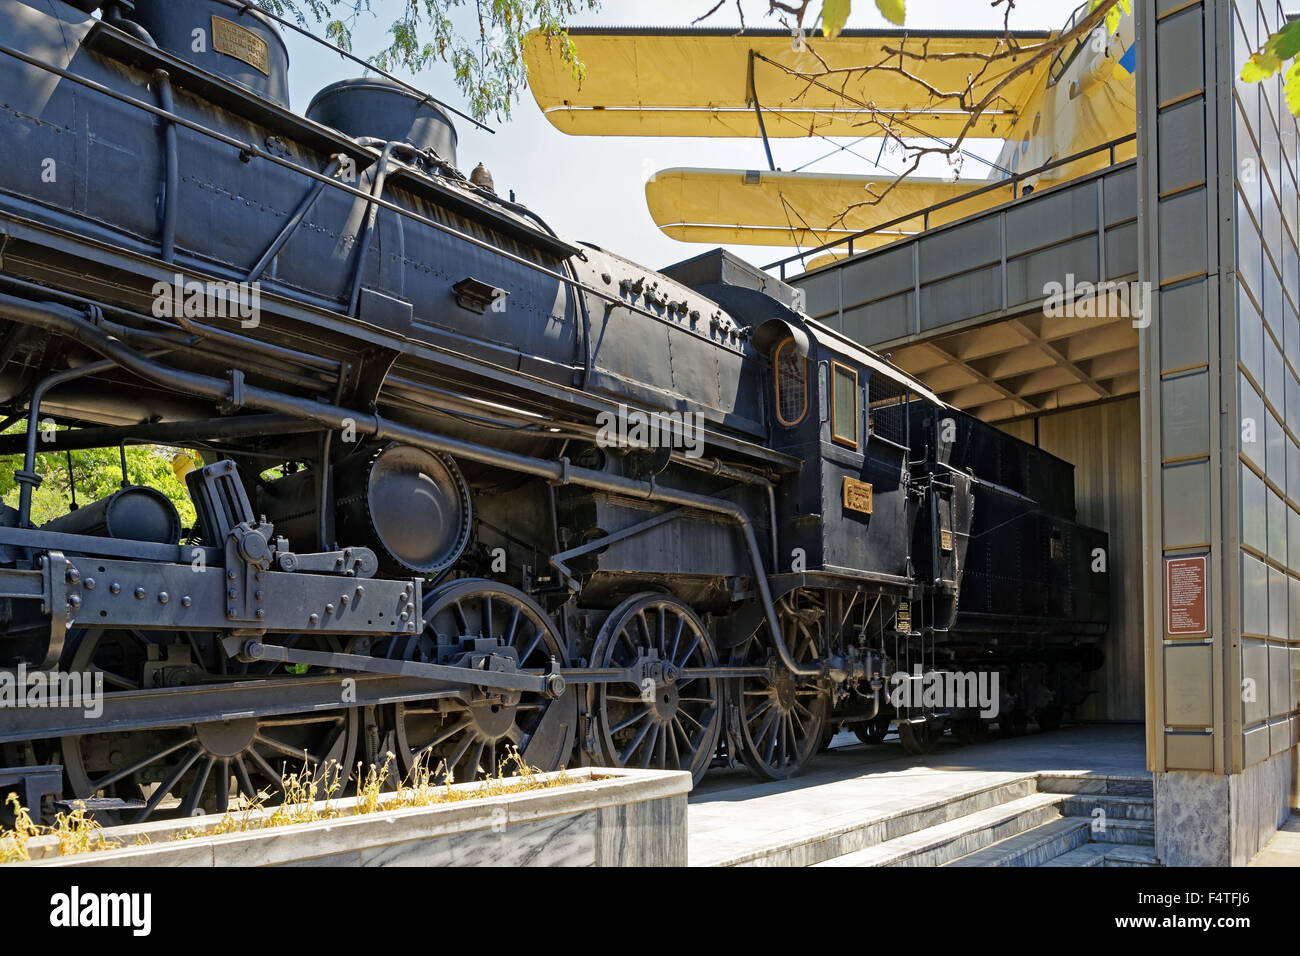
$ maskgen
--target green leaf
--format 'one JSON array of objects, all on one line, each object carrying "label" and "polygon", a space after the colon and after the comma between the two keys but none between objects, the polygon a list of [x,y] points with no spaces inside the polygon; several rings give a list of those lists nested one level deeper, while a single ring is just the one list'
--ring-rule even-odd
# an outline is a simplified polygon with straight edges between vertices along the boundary
[{"label": "green leaf", "polygon": [[905,0],[876,0],[876,4],[880,12],[889,22],[900,26],[904,24],[905,14]]},{"label": "green leaf", "polygon": [[851,7],[851,0],[825,0],[822,10],[822,23],[823,35],[833,39],[841,33],[847,21]]},{"label": "green leaf", "polygon": [[1257,83],[1270,78],[1282,71],[1285,64],[1290,63],[1284,74],[1284,92],[1290,111],[1300,117],[1300,63],[1295,60],[1300,54],[1300,21],[1291,21],[1276,32],[1258,49],[1242,67],[1241,80],[1250,83]]},{"label": "green leaf", "polygon": [[1290,22],[1270,37],[1263,49],[1282,61],[1290,60],[1300,53],[1300,20]]},{"label": "green leaf", "polygon": [[481,119],[493,114],[509,118],[511,107],[528,81],[523,49],[532,30],[561,43],[562,59],[580,82],[586,71],[567,32],[567,24],[577,16],[598,10],[602,0],[474,0],[384,0],[391,12],[379,13],[377,0],[254,0],[255,4],[306,27],[321,26],[327,37],[345,49],[351,49],[356,40],[352,31],[362,15],[384,18],[386,38],[378,49],[369,52],[365,58],[377,67],[420,73],[437,63],[447,64],[455,85],[467,102],[470,112]]}]

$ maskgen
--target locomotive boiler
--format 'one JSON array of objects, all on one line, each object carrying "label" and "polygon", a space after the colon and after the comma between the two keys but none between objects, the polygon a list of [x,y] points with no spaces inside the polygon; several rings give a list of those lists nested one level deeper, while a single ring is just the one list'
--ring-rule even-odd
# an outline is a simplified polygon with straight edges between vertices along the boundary
[{"label": "locomotive boiler", "polygon": [[[1005,457],[1054,468],[1049,457],[945,406],[919,382],[799,310],[796,291],[719,250],[659,273],[554,233],[538,214],[460,171],[452,112],[422,93],[385,77],[340,80],[320,92],[301,115],[289,108],[287,52],[276,20],[237,0],[0,0],[0,405],[18,493],[0,512],[0,667],[101,675],[107,691],[97,716],[62,707],[0,714],[0,768],[61,766],[66,794],[132,817],[219,811],[278,785],[283,773],[395,761],[464,782],[495,772],[511,749],[542,770],[577,763],[706,771],[715,760],[739,760],[767,780],[796,775],[838,726],[878,741],[893,722],[908,750],[926,752],[948,725],[975,736],[989,725],[1055,724],[1081,701],[1105,623],[1106,578],[1080,557],[1106,537],[1076,524],[1060,482],[997,469]],[[146,443],[198,451],[203,463],[184,478],[196,519],[184,528],[171,499],[124,476],[121,491],[37,527],[32,510],[39,456]],[[890,682],[964,670],[1003,676],[996,716],[948,701],[896,703]]]}]

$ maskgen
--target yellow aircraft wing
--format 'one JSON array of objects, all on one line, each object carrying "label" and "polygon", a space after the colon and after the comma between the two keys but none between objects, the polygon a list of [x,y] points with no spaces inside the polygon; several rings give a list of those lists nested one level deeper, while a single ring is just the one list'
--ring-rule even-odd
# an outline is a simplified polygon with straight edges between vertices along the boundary
[{"label": "yellow aircraft wing", "polygon": [[[1049,33],[955,32],[847,31],[833,40],[809,36],[809,50],[797,51],[787,31],[680,30],[574,28],[570,32],[587,73],[581,84],[561,58],[559,42],[535,33],[524,42],[530,89],[543,112],[555,127],[569,134],[701,137],[756,137],[762,134],[753,102],[759,103],[768,137],[880,135],[882,123],[906,136],[953,136],[964,128],[969,117],[953,99],[934,95],[965,93],[969,77],[985,69],[984,56],[1007,48],[1008,42],[1027,48],[1051,38]],[[1050,67],[1046,56],[1041,66],[1015,77],[972,127],[971,136],[1002,138],[1018,111]],[[1024,60],[997,63],[975,85],[976,100]],[[832,71],[879,64],[887,69],[841,73]]]},{"label": "yellow aircraft wing", "polygon": [[[675,168],[659,172],[646,184],[647,203],[655,223],[670,237],[684,241],[752,245],[816,247],[863,231],[887,227],[854,243],[855,251],[878,247],[929,227],[951,222],[1013,198],[1010,186],[994,188],[985,180],[948,181],[911,176],[896,183],[889,179],[833,174]],[[953,202],[924,216],[915,214],[948,200]]]}]

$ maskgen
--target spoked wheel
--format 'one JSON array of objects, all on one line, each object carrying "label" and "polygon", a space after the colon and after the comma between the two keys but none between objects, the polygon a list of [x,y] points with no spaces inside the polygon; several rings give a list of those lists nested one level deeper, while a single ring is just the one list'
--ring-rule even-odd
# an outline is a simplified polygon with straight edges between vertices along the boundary
[{"label": "spoked wheel", "polygon": [[[136,810],[134,822],[163,817],[186,817],[204,813],[225,813],[236,793],[250,800],[277,800],[285,776],[308,774],[322,799],[328,783],[347,784],[357,752],[359,720],[355,708],[323,712],[276,716],[254,716],[160,729],[91,733],[61,738],[61,756],[73,797],[83,799],[102,797],[124,800],[128,812]],[[75,672],[104,672],[106,688],[121,689],[142,686],[149,638],[135,631],[92,629],[75,634],[66,669]]]},{"label": "spoked wheel", "polygon": [[875,745],[882,744],[890,729],[892,718],[889,714],[882,714],[869,721],[860,721],[853,724],[852,729],[862,744]]},{"label": "spoked wheel", "polygon": [[[429,770],[437,781],[467,782],[519,769],[508,756],[514,747],[530,766],[547,772],[563,768],[571,752],[576,729],[574,720],[547,719],[548,712],[565,701],[552,701],[540,692],[470,690],[471,702],[445,699],[395,705],[392,717],[397,753],[404,774],[420,766]],[[506,585],[477,579],[464,579],[434,591],[424,600],[425,633],[392,642],[388,655],[416,661],[453,663],[484,646],[475,642],[494,640],[492,653],[513,657],[520,669],[547,670],[553,659],[564,665],[565,650],[547,613],[529,596]]]},{"label": "spoked wheel", "polygon": [[[818,750],[830,707],[830,694],[816,679],[796,678],[781,665],[766,633],[766,627],[762,627],[733,653],[732,663],[737,666],[771,665],[771,676],[741,678],[732,683],[732,698],[738,707],[742,759],[754,775],[766,780],[784,780],[800,774]],[[825,610],[818,594],[799,590],[781,599],[776,605],[786,644],[797,663],[808,664],[821,660],[819,641]]]},{"label": "spoked wheel", "polygon": [[606,620],[593,651],[594,667],[629,669],[642,676],[636,681],[591,685],[602,759],[609,765],[689,771],[697,783],[703,777],[715,753],[722,721],[721,682],[716,678],[682,676],[685,668],[717,667],[717,654],[705,625],[689,606],[669,595],[647,593],[627,598]]},{"label": "spoked wheel", "polygon": [[898,724],[898,729],[900,741],[907,752],[914,755],[923,755],[931,753],[937,745],[942,736],[942,728],[938,722],[930,719],[914,722],[901,719]]}]

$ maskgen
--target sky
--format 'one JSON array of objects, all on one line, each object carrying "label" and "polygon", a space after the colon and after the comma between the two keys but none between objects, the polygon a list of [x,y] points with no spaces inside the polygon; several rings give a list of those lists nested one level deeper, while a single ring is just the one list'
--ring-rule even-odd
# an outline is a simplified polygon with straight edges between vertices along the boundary
[{"label": "sky", "polygon": [[[701,254],[709,246],[671,240],[655,226],[645,205],[644,184],[655,171],[678,166],[753,169],[768,168],[761,140],[704,138],[574,137],[561,133],[545,120],[528,90],[524,91],[509,121],[488,121],[497,133],[485,133],[459,119],[459,166],[466,174],[481,162],[490,170],[502,196],[512,190],[566,239],[588,241],[655,269]],[[708,10],[715,0],[606,0],[599,11],[573,21],[576,26],[685,26]],[[333,81],[362,73],[360,67],[299,36],[289,35],[292,108],[304,112],[314,93]],[[987,0],[908,0],[908,29],[1000,29],[1004,11]],[[898,166],[881,152],[881,140],[868,141],[812,166],[809,171],[870,174]],[[1013,29],[1059,29],[1081,0],[1019,0],[1012,16]],[[385,30],[406,0],[372,0],[372,15],[363,15],[354,32],[354,51],[363,56],[383,47]],[[774,139],[777,168],[791,170],[833,152],[850,141]],[[417,75],[397,74],[455,108],[465,108],[449,66],[442,63]],[[855,0],[848,28],[889,28],[870,0]],[[751,263],[762,266],[795,251],[769,247],[728,247]],[[733,1],[705,23],[711,26],[740,26]],[[775,20],[757,20],[750,14],[766,7],[764,0],[744,0],[748,26],[778,26]],[[969,159],[962,168],[963,177],[984,178],[989,168]],[[991,159],[996,156],[1000,143],[976,141],[972,150]],[[477,29],[470,18],[460,18],[467,29]]]}]

